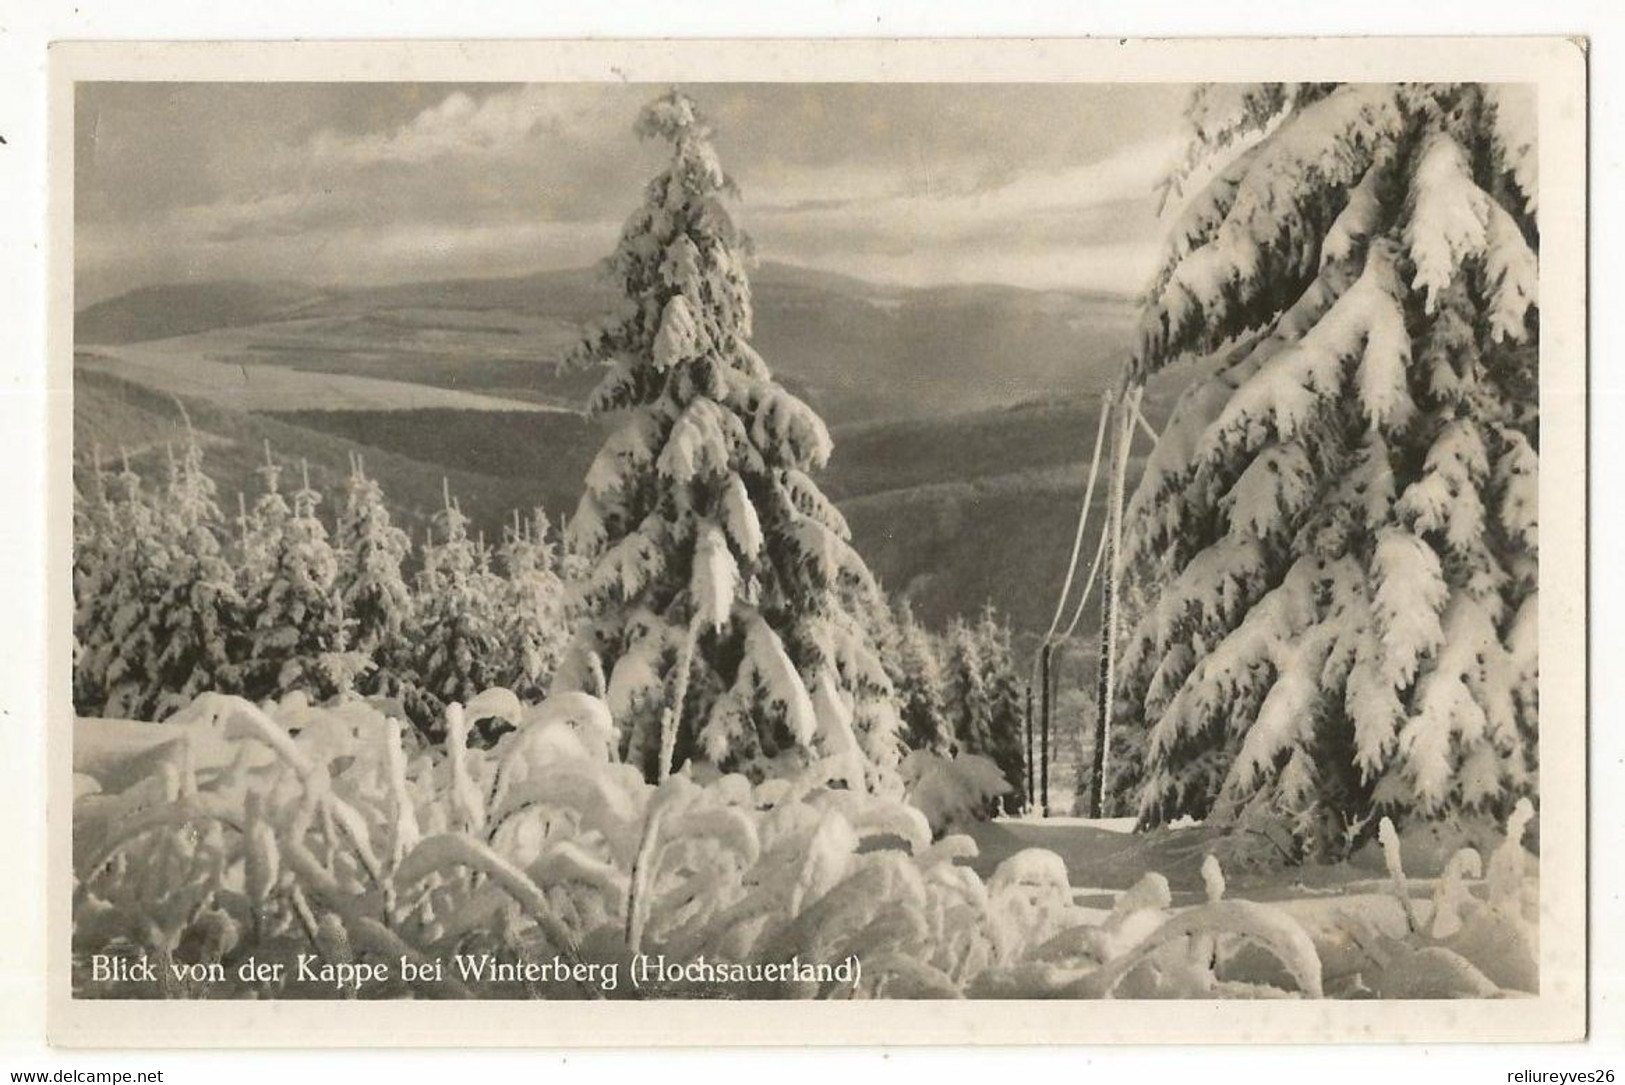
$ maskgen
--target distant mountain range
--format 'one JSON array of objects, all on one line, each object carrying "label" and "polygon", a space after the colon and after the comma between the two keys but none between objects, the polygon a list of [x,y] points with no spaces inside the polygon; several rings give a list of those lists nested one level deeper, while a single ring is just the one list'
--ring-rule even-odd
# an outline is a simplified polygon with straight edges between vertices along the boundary
[{"label": "distant mountain range", "polygon": [[[579,269],[508,278],[333,289],[278,283],[214,282],[142,288],[89,306],[76,316],[76,453],[125,446],[156,468],[184,401],[207,440],[208,464],[220,475],[222,506],[235,507],[237,488],[252,493],[265,439],[285,461],[308,460],[319,485],[336,485],[352,452],[363,454],[418,537],[447,476],[478,523],[493,537],[510,509],[540,503],[556,518],[569,515],[604,425],[576,415],[597,375],[557,372],[554,363],[615,297],[594,271]],[[822,483],[852,521],[856,544],[891,591],[910,596],[922,618],[937,624],[992,603],[1025,630],[1047,624],[1069,547],[1101,390],[1117,378],[1135,321],[1131,303],[1108,296],[987,285],[905,288],[769,262],[754,272],[755,344],[778,378],[809,400],[831,424],[837,451]],[[1155,421],[1177,386],[1162,382],[1148,400]]]},{"label": "distant mountain range", "polygon": [[[498,279],[441,281],[381,287],[332,289],[285,283],[214,282],[146,287],[90,305],[75,316],[78,345],[109,347],[177,337],[197,338],[218,361],[253,362],[422,383],[563,404],[583,399],[592,378],[556,375],[551,368],[585,326],[613,305],[614,289],[590,268]],[[1133,306],[1124,299],[1092,293],[1043,292],[993,285],[904,288],[771,262],[753,272],[757,347],[780,378],[807,395],[832,423],[959,412],[1098,390],[1114,375],[1133,320]]]}]

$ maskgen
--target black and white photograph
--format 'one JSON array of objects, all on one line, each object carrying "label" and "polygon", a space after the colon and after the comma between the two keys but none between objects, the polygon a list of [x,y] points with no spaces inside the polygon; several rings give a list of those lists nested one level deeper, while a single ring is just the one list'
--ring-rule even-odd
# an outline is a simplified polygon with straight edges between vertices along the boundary
[{"label": "black and white photograph", "polygon": [[[1543,1036],[1585,1025],[1536,1010],[1584,1005],[1583,903],[1584,655],[1582,498],[1585,372],[1573,277],[1555,287],[1542,230],[1573,233],[1584,160],[1556,161],[1542,122],[1557,101],[1584,109],[1583,68],[1543,42],[1560,77],[1412,79],[1229,80],[1151,52],[1150,77],[925,77],[807,78],[684,57],[684,79],[621,69],[591,80],[464,67],[462,78],[335,77],[74,76],[61,85],[64,375],[71,384],[71,433],[61,434],[61,668],[59,938],[48,947],[73,1015],[173,1003],[500,1003],[728,1005],[807,1000],[973,1006],[1066,1002],[1232,1003],[1202,1020],[1251,1020],[1261,1002],[1333,1004],[1300,1021],[1335,1039],[1457,1026],[1456,999]],[[1048,1024],[1086,1034],[1083,1012]]]}]

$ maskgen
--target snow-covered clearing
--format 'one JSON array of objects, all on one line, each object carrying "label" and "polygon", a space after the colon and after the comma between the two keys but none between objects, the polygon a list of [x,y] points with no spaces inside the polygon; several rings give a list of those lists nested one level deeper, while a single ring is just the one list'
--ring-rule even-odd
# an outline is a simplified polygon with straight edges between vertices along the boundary
[{"label": "snow-covered clearing", "polygon": [[[1222,830],[1200,825],[1133,833],[1133,818],[1094,819],[1066,816],[1041,819],[1012,817],[976,823],[959,829],[976,841],[980,852],[970,865],[986,877],[1006,858],[1026,848],[1042,848],[1062,856],[1077,903],[1087,906],[1105,906],[1151,871],[1167,877],[1175,904],[1194,903],[1204,898],[1202,863],[1208,854],[1221,847]],[[1339,907],[1380,899],[1375,911],[1385,914],[1390,911],[1401,921],[1379,850],[1374,846],[1344,863],[1290,865],[1252,871],[1231,861],[1224,864],[1228,896],[1279,903],[1295,912],[1314,913],[1329,901]],[[1409,887],[1420,902],[1430,897],[1439,881],[1437,870],[1418,869],[1408,876]],[[1477,888],[1482,882],[1467,878],[1467,885]]]}]

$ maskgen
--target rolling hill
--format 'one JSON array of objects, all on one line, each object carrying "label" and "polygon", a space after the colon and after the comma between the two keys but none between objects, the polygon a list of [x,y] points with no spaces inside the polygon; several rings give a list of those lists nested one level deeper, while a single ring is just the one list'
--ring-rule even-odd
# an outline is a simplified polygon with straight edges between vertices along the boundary
[{"label": "rolling hill", "polygon": [[[907,595],[921,619],[939,626],[955,615],[976,613],[987,602],[1008,614],[1018,630],[1041,632],[1050,619],[1073,537],[1098,415],[1098,399],[1076,399],[908,422],[854,424],[834,429],[835,453],[819,481],[848,518],[857,548],[892,593]],[[275,416],[283,422],[335,436],[361,447],[385,449],[408,457],[424,444],[424,433],[438,434],[436,461],[481,478],[526,480],[552,515],[568,514],[579,495],[581,480],[604,431],[581,419],[576,428],[561,424],[559,416],[521,413],[318,411]],[[1170,401],[1159,394],[1148,399],[1148,412],[1160,421]],[[1099,525],[1106,494],[1098,487],[1091,522]],[[1091,607],[1079,628],[1092,631],[1096,618]],[[1131,480],[1138,474],[1140,457],[1130,465]]]},{"label": "rolling hill", "polygon": [[138,288],[81,309],[75,314],[75,346],[127,343],[169,338],[226,327],[239,327],[288,318],[305,306],[320,302],[322,295],[316,288],[288,282],[227,281],[167,284]]},{"label": "rolling hill", "polygon": [[313,486],[325,495],[321,513],[330,518],[341,493],[351,453],[363,455],[368,473],[380,481],[400,522],[420,543],[430,518],[441,506],[443,479],[475,522],[494,536],[512,511],[540,504],[554,510],[565,497],[549,492],[534,479],[489,475],[386,449],[290,423],[278,417],[230,410],[205,400],[176,398],[98,370],[76,371],[73,414],[76,481],[83,490],[88,469],[98,451],[107,469],[116,470],[122,453],[128,453],[135,471],[154,484],[163,477],[167,456],[165,445],[183,440],[182,405],[203,446],[206,470],[217,485],[217,503],[228,519],[235,517],[239,492],[250,501],[264,488],[256,470],[264,463],[266,442],[281,467],[284,493],[297,484],[303,466],[308,465]]},{"label": "rolling hill", "polygon": [[[556,373],[556,364],[588,324],[611,308],[612,289],[588,268],[501,279],[462,280],[352,289],[299,288],[288,284],[187,284],[139,290],[89,306],[76,315],[76,345],[108,359],[152,357],[170,348],[229,366],[277,366],[291,371],[407,382],[513,400],[579,408],[595,380],[590,373]],[[782,381],[812,402],[831,422],[928,417],[1100,390],[1113,375],[1132,328],[1133,308],[1123,299],[1083,293],[1038,292],[1000,286],[900,288],[769,262],[754,274],[755,344]],[[328,406],[371,406],[334,400]]]}]

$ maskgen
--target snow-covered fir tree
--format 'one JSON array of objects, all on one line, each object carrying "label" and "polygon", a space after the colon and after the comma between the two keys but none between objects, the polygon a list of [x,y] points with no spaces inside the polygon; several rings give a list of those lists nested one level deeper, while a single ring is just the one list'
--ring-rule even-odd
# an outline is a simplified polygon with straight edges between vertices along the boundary
[{"label": "snow-covered fir tree", "polygon": [[899,724],[889,680],[867,637],[861,613],[878,592],[841,516],[810,477],[831,455],[831,437],[815,412],[779,385],[754,348],[745,241],[725,206],[734,189],[716,157],[708,124],[688,96],[673,90],[642,110],[635,131],[670,146],[670,160],[645,189],[645,203],[629,219],[609,267],[624,296],[619,308],[585,340],[580,360],[608,367],[590,402],[593,412],[619,421],[588,474],[585,493],[568,527],[567,549],[591,566],[579,588],[583,619],[559,677],[566,688],[592,688],[604,674],[625,757],[654,778],[695,757],[760,773],[780,759],[832,758],[852,786],[895,787]]},{"label": "snow-covered fir tree", "polygon": [[512,525],[506,530],[500,556],[504,575],[501,587],[498,642],[501,656],[497,665],[496,683],[513,691],[519,698],[535,702],[545,697],[568,642],[568,625],[565,612],[563,584],[556,570],[547,517],[539,508],[528,519],[515,512]]},{"label": "snow-covered fir tree", "polygon": [[122,552],[116,560],[117,570],[107,584],[100,635],[95,639],[91,667],[100,674],[106,700],[101,713],[112,718],[152,719],[156,706],[152,698],[162,645],[160,635],[163,597],[171,582],[173,550],[166,535],[160,493],[149,493],[126,455],[119,481],[124,494],[115,513]]},{"label": "snow-covered fir tree", "polygon": [[992,724],[991,701],[987,684],[988,669],[984,656],[984,647],[976,627],[957,617],[949,623],[943,638],[943,669],[945,673],[945,711],[955,738],[954,748],[957,752],[976,753],[989,749],[992,744]]},{"label": "snow-covered fir tree", "polygon": [[238,532],[238,571],[240,592],[255,613],[269,590],[283,544],[283,535],[292,512],[280,488],[282,466],[275,461],[268,441],[264,445],[265,462],[256,469],[264,488],[250,507],[239,492],[236,525]]},{"label": "snow-covered fir tree", "polygon": [[498,609],[501,586],[491,569],[490,556],[477,536],[470,533],[469,522],[447,488],[442,509],[436,516],[437,541],[432,537],[423,548],[423,566],[418,577],[418,617],[415,635],[419,695],[424,696],[424,704],[408,706],[419,726],[432,738],[439,738],[444,724],[443,706],[453,702],[465,703],[495,683],[500,627]]},{"label": "snow-covered fir tree", "polygon": [[98,462],[92,484],[104,504],[81,521],[90,533],[82,545],[76,541],[76,594],[75,623],[78,652],[74,686],[76,710],[82,714],[143,719],[159,650],[157,631],[158,603],[168,582],[171,551],[164,538],[156,497],[149,494],[125,451],[122,469],[113,485],[107,485]]},{"label": "snow-covered fir tree", "polygon": [[346,650],[344,609],[336,588],[339,561],[317,512],[321,496],[311,487],[305,467],[301,487],[292,496],[291,508],[279,495],[276,464],[267,462],[267,492],[256,505],[256,519],[245,547],[245,574],[257,581],[257,592],[249,599],[254,625],[243,679],[248,695],[263,699],[301,690],[317,701],[350,689],[367,665],[364,655]]},{"label": "snow-covered fir tree", "polygon": [[883,658],[896,691],[905,745],[912,749],[923,749],[946,755],[954,746],[954,729],[947,713],[944,672],[937,638],[916,619],[906,600],[898,606],[893,635],[884,646]]},{"label": "snow-covered fir tree", "polygon": [[[976,736],[984,745],[966,751],[981,754],[996,764],[1003,773],[1018,801],[1025,792],[1025,755],[1023,746],[1024,696],[1022,681],[1015,662],[1011,631],[989,605],[983,612],[972,632],[977,642],[982,670],[982,687],[986,700],[986,730]],[[1058,744],[1059,734],[1052,736],[1052,742]],[[1056,759],[1052,748],[1051,761]]]},{"label": "snow-covered fir tree", "polygon": [[393,696],[399,694],[410,677],[410,647],[408,633],[414,622],[414,599],[402,570],[410,551],[410,539],[402,529],[394,525],[379,484],[367,475],[361,458],[352,456],[344,503],[336,523],[334,540],[340,560],[334,586],[347,622],[347,646],[369,656],[374,667],[359,682],[360,691]]},{"label": "snow-covered fir tree", "polygon": [[74,541],[72,560],[73,611],[73,698],[77,715],[99,714],[105,702],[103,630],[110,616],[108,609],[109,589],[124,559],[122,536],[114,500],[100,450],[94,448],[90,463],[82,466],[75,480],[73,519]]},{"label": "snow-covered fir tree", "polygon": [[236,691],[240,682],[232,643],[243,614],[236,573],[222,545],[222,516],[215,499],[216,485],[204,470],[202,446],[188,420],[184,449],[178,458],[171,456],[168,489],[159,514],[159,529],[170,550],[166,579],[155,611],[157,651],[141,718],[163,718],[189,703],[198,693],[209,690]]},{"label": "snow-covered fir tree", "polygon": [[1148,822],[1259,811],[1291,820],[1305,840],[1336,847],[1379,813],[1428,818],[1483,811],[1503,817],[1519,796],[1535,793],[1538,404],[1536,155],[1531,91],[1478,85],[1280,85],[1206,89],[1192,101],[1193,151],[1181,178],[1214,159],[1211,179],[1180,210],[1147,300],[1136,362],[1138,380],[1184,358],[1201,361],[1152,455],[1128,511],[1124,566],[1146,608],[1125,641],[1116,717],[1121,728],[1147,722],[1139,814]]}]

